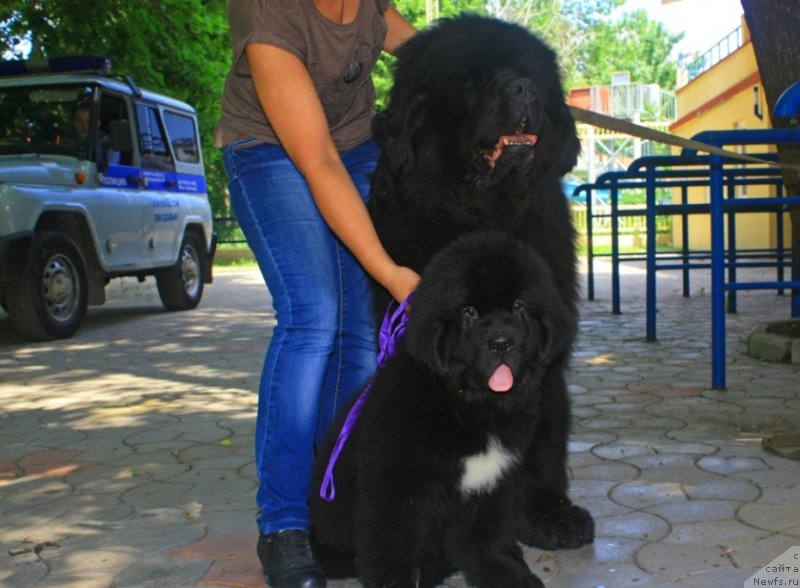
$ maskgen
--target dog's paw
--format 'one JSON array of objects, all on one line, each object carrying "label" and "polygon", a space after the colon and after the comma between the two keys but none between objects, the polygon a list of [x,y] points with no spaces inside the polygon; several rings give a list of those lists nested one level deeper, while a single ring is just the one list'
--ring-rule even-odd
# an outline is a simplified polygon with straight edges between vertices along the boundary
[{"label": "dog's paw", "polygon": [[567,504],[553,511],[525,517],[518,521],[516,530],[518,540],[524,544],[546,550],[569,549],[574,549],[593,542],[594,538],[594,521],[590,513],[585,509],[573,504]]}]

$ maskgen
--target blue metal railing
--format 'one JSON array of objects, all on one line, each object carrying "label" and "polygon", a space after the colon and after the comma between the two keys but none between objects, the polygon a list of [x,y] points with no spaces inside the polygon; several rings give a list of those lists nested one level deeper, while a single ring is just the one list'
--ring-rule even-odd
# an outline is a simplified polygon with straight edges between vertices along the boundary
[{"label": "blue metal railing", "polygon": [[[783,195],[780,169],[768,164],[745,163],[718,155],[700,156],[694,151],[684,150],[680,156],[654,156],[637,159],[625,171],[604,173],[593,183],[575,187],[575,196],[585,191],[587,207],[588,297],[594,299],[594,259],[592,225],[595,218],[610,215],[612,232],[612,312],[620,312],[619,264],[623,255],[619,250],[618,218],[627,215],[646,215],[646,253],[637,257],[646,261],[646,332],[648,341],[656,340],[656,271],[663,269],[681,269],[684,273],[684,295],[688,295],[688,271],[703,267],[711,270],[711,291],[712,387],[720,389],[725,388],[725,310],[735,311],[737,292],[741,290],[792,289],[790,308],[792,317],[800,317],[800,278],[788,252],[783,249],[783,212],[786,206],[800,206],[800,195]],[[763,250],[745,250],[736,248],[735,214],[749,212],[770,212],[777,216],[777,247]],[[692,139],[719,147],[734,145],[776,145],[800,142],[800,127],[788,129],[710,131],[698,134]],[[679,215],[683,228],[683,241],[678,252],[658,252],[656,246],[656,218],[661,215]],[[711,245],[709,251],[692,251],[688,242],[688,217],[693,214],[710,215]],[[740,278],[736,269],[745,267],[774,267],[777,271],[776,281],[748,282]],[[633,188],[646,190],[646,209],[626,209],[619,206],[619,191]],[[800,81],[782,95],[775,112],[796,112],[800,106]],[[736,187],[745,185],[776,186],[777,196],[741,198],[736,196]],[[609,212],[595,213],[592,209],[592,190],[608,190],[610,203]],[[709,187],[709,202],[689,204],[686,190],[693,186]],[[663,188],[681,188],[680,203],[659,203],[656,199],[657,190]],[[784,273],[785,267],[792,267],[792,276],[787,280]],[[760,159],[775,159],[774,154],[763,154]]]}]

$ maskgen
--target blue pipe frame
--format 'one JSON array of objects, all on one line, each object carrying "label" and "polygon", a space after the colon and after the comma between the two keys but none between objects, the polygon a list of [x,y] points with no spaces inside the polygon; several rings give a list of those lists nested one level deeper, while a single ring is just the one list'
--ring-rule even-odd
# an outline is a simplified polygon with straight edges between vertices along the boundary
[{"label": "blue pipe frame", "polygon": [[[594,183],[580,185],[572,192],[576,196],[586,192],[589,269],[588,298],[594,299],[592,208],[592,191],[603,188],[610,190],[612,242],[612,312],[620,313],[619,288],[619,240],[618,223],[620,216],[643,214],[641,210],[623,211],[619,209],[619,189],[646,187],[645,211],[647,232],[646,253],[647,341],[655,341],[655,319],[656,315],[655,276],[658,269],[656,246],[656,216],[667,214],[681,214],[685,226],[687,215],[702,212],[710,214],[711,231],[710,265],[711,273],[711,288],[712,388],[726,389],[725,342],[726,292],[729,296],[728,310],[735,310],[735,292],[742,290],[771,289],[791,289],[791,317],[800,317],[800,276],[793,264],[791,280],[784,280],[782,270],[787,263],[783,257],[782,233],[778,242],[777,259],[769,264],[779,268],[778,280],[768,282],[741,282],[737,280],[736,268],[745,265],[739,262],[735,243],[735,222],[729,222],[728,234],[729,250],[725,248],[725,215],[733,216],[738,209],[744,212],[764,211],[775,212],[781,219],[784,206],[800,205],[800,195],[784,196],[778,168],[760,166],[754,169],[751,164],[717,155],[699,156],[696,151],[684,149],[680,156],[653,156],[636,159],[624,172],[609,172],[598,177]],[[800,142],[800,127],[779,129],[705,131],[693,136],[694,140],[718,147],[734,145],[776,145]],[[800,109],[800,80],[783,93],[775,108],[775,116],[796,117]],[[736,185],[769,184],[777,186],[777,197],[737,199],[735,195]],[[710,199],[708,204],[693,205],[686,202],[686,189],[694,184],[710,187]],[[656,189],[662,187],[680,187],[682,191],[682,204],[657,204]],[[682,263],[660,269],[684,269],[684,295],[687,295],[686,278],[689,267],[702,267],[688,262],[691,257],[685,231],[682,247]],[[659,169],[670,166],[695,167],[699,169]],[[761,155],[762,160],[775,155]],[[736,168],[724,167],[734,163]],[[724,189],[728,185],[727,199]],[[729,272],[726,282],[725,269]]]},{"label": "blue pipe frame", "polygon": [[[656,253],[656,257],[662,259],[680,258],[680,263],[673,265],[660,263],[651,267],[652,272],[658,269],[683,269],[683,296],[689,297],[689,270],[693,268],[709,267],[709,265],[696,263],[697,259],[710,258],[710,252],[690,251],[688,239],[688,217],[692,214],[709,214],[710,204],[688,204],[688,187],[709,187],[708,169],[659,169],[663,166],[709,166],[709,157],[652,156],[636,159],[625,172],[607,172],[598,177],[594,184],[583,184],[575,188],[574,195],[586,192],[587,212],[586,234],[587,238],[587,298],[594,301],[594,257],[610,256],[612,261],[612,313],[621,314],[619,266],[622,258],[638,261],[647,260],[646,254],[622,254],[619,250],[619,218],[626,216],[640,216],[649,218],[648,235],[655,239],[655,218],[661,215],[680,215],[683,229],[683,241],[679,252]],[[726,181],[730,195],[737,186],[756,185],[775,185],[779,191],[782,187],[779,170],[773,167],[761,167],[754,169],[724,169]],[[779,281],[783,276],[783,269],[788,263],[784,261],[782,216],[778,215],[778,242],[780,246],[775,250],[743,250],[735,257],[746,258],[777,257],[777,262],[733,262],[728,264],[730,273],[734,273],[737,266],[777,267]],[[612,248],[611,254],[595,254],[593,220],[611,216]],[[645,209],[625,209],[619,207],[619,192],[624,189],[648,188],[649,200]],[[677,204],[658,204],[655,199],[656,188],[681,188],[681,202]],[[592,193],[596,188],[609,191],[610,213],[594,214]],[[729,296],[728,306],[735,310],[735,299]],[[649,340],[655,340],[654,328],[649,328]],[[650,250],[655,251],[656,245],[654,239],[649,245]],[[766,159],[775,159],[774,154],[765,154]],[[649,292],[656,291],[653,283]]]}]

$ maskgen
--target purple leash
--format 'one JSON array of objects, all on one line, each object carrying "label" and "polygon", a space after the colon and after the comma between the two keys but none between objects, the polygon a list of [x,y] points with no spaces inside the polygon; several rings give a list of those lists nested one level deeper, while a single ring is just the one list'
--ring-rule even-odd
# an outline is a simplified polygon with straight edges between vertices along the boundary
[{"label": "purple leash", "polygon": [[[379,368],[383,368],[386,362],[395,352],[399,341],[405,332],[408,316],[406,310],[412,298],[413,294],[398,305],[393,300],[389,305],[383,319],[379,334],[379,353],[376,360]],[[341,429],[327,466],[323,479],[320,491],[320,497],[327,502],[332,502],[335,497],[335,488],[333,478],[333,469],[346,442],[349,437],[361,411],[367,395],[372,387],[373,381],[370,381],[364,388],[351,408]]]}]

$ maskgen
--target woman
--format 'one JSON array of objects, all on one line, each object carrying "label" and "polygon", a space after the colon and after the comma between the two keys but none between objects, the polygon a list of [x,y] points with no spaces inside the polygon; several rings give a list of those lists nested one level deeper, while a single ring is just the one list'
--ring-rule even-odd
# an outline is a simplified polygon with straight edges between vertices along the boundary
[{"label": "woman", "polygon": [[382,49],[391,52],[416,31],[386,0],[228,0],[228,14],[233,45],[233,64],[226,80],[217,140],[223,147],[233,208],[269,288],[278,317],[261,376],[255,440],[259,487],[256,499],[260,508],[258,553],[267,581],[272,588],[314,588],[325,586],[325,579],[309,548],[307,499],[315,444],[322,438],[336,413],[374,371],[376,349],[367,273],[401,301],[417,286],[418,274],[393,262],[381,245],[366,209],[370,177],[380,152],[369,134],[375,92],[369,75]]}]

